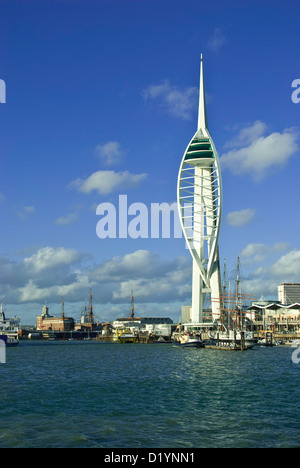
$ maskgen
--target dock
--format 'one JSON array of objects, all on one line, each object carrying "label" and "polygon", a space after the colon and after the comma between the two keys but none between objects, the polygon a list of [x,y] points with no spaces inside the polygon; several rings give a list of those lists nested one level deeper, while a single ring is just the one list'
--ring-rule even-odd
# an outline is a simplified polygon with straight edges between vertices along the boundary
[{"label": "dock", "polygon": [[211,345],[207,344],[209,345],[205,345],[205,349],[209,349],[227,351],[243,351],[248,350],[254,348],[251,346],[244,345],[243,350],[241,346],[232,347],[230,346],[223,346]]}]

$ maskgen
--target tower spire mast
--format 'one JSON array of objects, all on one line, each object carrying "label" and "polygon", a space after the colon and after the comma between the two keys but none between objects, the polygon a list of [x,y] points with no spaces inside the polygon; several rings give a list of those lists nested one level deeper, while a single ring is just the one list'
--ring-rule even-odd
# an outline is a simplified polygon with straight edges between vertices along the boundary
[{"label": "tower spire mast", "polygon": [[199,100],[198,121],[198,131],[200,130],[204,130],[208,128],[207,123],[206,103],[205,98],[204,76],[203,67],[203,56],[201,53],[200,74],[200,79],[199,96]]}]

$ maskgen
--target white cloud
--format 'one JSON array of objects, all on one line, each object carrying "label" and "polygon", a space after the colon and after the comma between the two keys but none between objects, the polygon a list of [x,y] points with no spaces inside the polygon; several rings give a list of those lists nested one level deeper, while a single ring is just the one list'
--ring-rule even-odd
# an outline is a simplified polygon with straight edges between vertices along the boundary
[{"label": "white cloud", "polygon": [[89,176],[87,179],[76,179],[75,181],[71,182],[70,187],[74,187],[79,191],[88,194],[94,190],[95,190],[101,195],[107,195],[115,191],[119,190],[123,190],[133,188],[138,186],[146,179],[147,175],[146,173],[138,174],[133,174],[128,171],[121,172],[109,171],[97,171]]},{"label": "white cloud", "polygon": [[53,300],[58,300],[62,297],[66,298],[69,300],[73,298],[78,298],[79,294],[77,293],[83,293],[89,289],[90,285],[88,277],[85,275],[78,275],[75,281],[69,284],[58,284],[51,286],[40,287],[37,282],[31,279],[27,282],[25,286],[19,288],[19,302],[23,303],[27,302],[31,302],[42,301],[49,299]]},{"label": "white cloud", "polygon": [[281,242],[283,243],[276,243],[272,246],[269,246],[265,244],[259,244],[257,243],[249,244],[242,250],[241,255],[245,257],[249,257],[258,254],[256,253],[269,252],[281,253],[289,249],[290,249],[290,245],[287,243]]},{"label": "white cloud", "polygon": [[73,249],[49,247],[44,247],[37,250],[33,254],[18,261],[0,257],[0,297],[7,303],[20,304],[37,302],[59,304],[63,295],[66,303],[83,303],[89,293],[89,288],[93,287],[94,303],[102,309],[98,316],[102,316],[103,307],[106,315],[112,306],[123,303],[122,314],[129,312],[131,289],[134,288],[134,292],[137,302],[144,305],[156,303],[156,310],[162,310],[163,304],[176,304],[174,313],[179,316],[181,307],[176,303],[183,303],[191,298],[191,284],[192,266],[190,258],[180,257],[171,260],[167,260],[147,250],[139,250],[125,255],[112,258],[95,265],[89,255],[81,253]]},{"label": "white cloud", "polygon": [[234,147],[221,156],[220,160],[223,168],[227,168],[233,173],[237,175],[246,174],[250,174],[255,181],[259,182],[269,175],[274,168],[280,168],[284,167],[292,155],[298,151],[298,147],[297,140],[299,135],[298,131],[294,128],[285,129],[282,133],[275,132],[263,137],[267,127],[263,122],[257,121],[251,126],[242,129],[235,139],[225,145]]},{"label": "white cloud", "polygon": [[220,28],[215,28],[213,33],[211,37],[209,39],[207,45],[208,49],[216,53],[222,48],[227,41],[227,40],[224,34]]},{"label": "white cloud", "polygon": [[28,217],[29,216],[35,213],[35,207],[33,206],[24,206],[21,211],[18,211],[18,216],[22,219],[27,219]]},{"label": "white cloud", "polygon": [[91,257],[86,254],[80,253],[73,249],[68,249],[61,247],[56,248],[48,246],[38,249],[30,256],[14,261],[4,257],[0,258],[0,297],[4,298],[6,302],[16,303],[33,302],[36,300],[44,300],[60,301],[62,294],[68,294],[68,300],[74,300],[79,298],[84,292],[79,286],[84,284],[87,285],[87,277],[82,263]]},{"label": "white cloud", "polygon": [[71,213],[69,214],[58,218],[53,222],[56,224],[61,226],[65,226],[73,224],[78,220],[78,213]]},{"label": "white cloud", "polygon": [[46,247],[40,249],[34,254],[30,257],[24,258],[24,265],[33,273],[38,273],[46,269],[50,269],[54,267],[58,268],[63,265],[68,265],[73,263],[81,258],[75,249],[67,249],[62,247],[56,248],[50,247]]},{"label": "white cloud", "polygon": [[157,302],[172,302],[179,299],[184,299],[191,294],[191,266],[190,259],[180,257],[173,260],[164,260],[157,255],[145,250],[139,250],[121,257],[115,257],[103,263],[95,268],[91,273],[91,280],[101,284],[105,284],[105,290],[110,292],[110,301],[122,302],[127,301],[133,287],[135,295],[140,303]]},{"label": "white cloud", "polygon": [[256,210],[254,209],[243,209],[243,210],[232,212],[227,214],[226,220],[229,225],[237,227],[241,227],[246,225],[250,223],[254,218]]},{"label": "white cloud", "polygon": [[125,154],[125,152],[121,147],[120,143],[116,141],[110,141],[102,145],[97,145],[95,149],[96,156],[98,157],[108,166],[120,163],[123,158]]},{"label": "white cloud", "polygon": [[148,278],[162,276],[172,269],[172,271],[182,267],[183,271],[186,264],[186,259],[180,257],[173,261],[163,260],[157,255],[147,250],[138,250],[132,253],[127,254],[122,257],[115,257],[98,266],[94,271],[95,277],[101,281],[110,278],[116,281],[124,280],[124,278],[130,277],[133,279],[142,277],[143,278]]},{"label": "white cloud", "polygon": [[258,301],[261,297],[268,298],[273,301],[277,301],[277,288],[279,284],[279,280],[271,277],[259,276],[255,275],[257,276],[248,278],[242,282],[242,292],[248,295],[253,297],[248,301]]},{"label": "white cloud", "polygon": [[119,262],[119,276],[121,271],[120,284],[113,290],[113,299],[120,300],[127,298],[132,287],[134,290],[134,294],[138,297],[140,302],[167,302],[182,298],[191,293],[191,267],[190,262],[183,258],[178,258],[173,261],[165,261],[148,251],[141,250],[125,256]]},{"label": "white cloud", "polygon": [[242,251],[240,255],[242,268],[242,288],[244,293],[249,294],[253,294],[257,300],[262,296],[267,297],[272,300],[277,300],[277,287],[284,282],[299,282],[300,272],[300,251],[291,247],[288,243],[283,242],[279,242],[272,245],[262,244],[248,244]]},{"label": "white cloud", "polygon": [[253,263],[262,262],[274,255],[281,254],[291,249],[290,245],[287,243],[281,242],[283,243],[275,243],[274,245],[270,246],[260,243],[252,243],[247,245],[242,251],[240,255],[249,263]]},{"label": "white cloud", "polygon": [[283,278],[283,281],[286,281],[290,279],[295,280],[297,277],[299,283],[300,271],[300,250],[293,250],[284,255],[269,268],[268,271],[271,275],[281,278]]},{"label": "white cloud", "polygon": [[267,128],[266,124],[258,120],[251,125],[251,126],[243,128],[239,131],[238,135],[224,145],[226,147],[240,147],[248,145],[262,136],[266,132]]},{"label": "white cloud", "polygon": [[264,252],[265,252],[266,248],[266,245],[264,244],[249,244],[242,250],[241,255],[243,257],[250,257],[255,256]]},{"label": "white cloud", "polygon": [[188,87],[181,89],[170,84],[169,80],[165,80],[163,83],[156,85],[151,85],[143,91],[143,96],[145,100],[159,100],[162,107],[171,115],[187,120],[191,120],[193,111],[196,109],[198,94],[198,89],[195,87]]}]

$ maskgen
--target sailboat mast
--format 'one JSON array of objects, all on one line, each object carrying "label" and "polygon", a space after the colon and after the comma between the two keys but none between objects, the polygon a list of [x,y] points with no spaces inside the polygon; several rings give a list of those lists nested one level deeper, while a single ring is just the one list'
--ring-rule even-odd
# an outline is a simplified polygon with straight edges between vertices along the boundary
[{"label": "sailboat mast", "polygon": [[235,323],[235,327],[236,329],[238,324],[239,302],[239,298],[240,280],[240,259],[238,256],[237,264],[237,268],[236,287],[236,312]]},{"label": "sailboat mast", "polygon": [[65,320],[64,305],[64,300],[62,296],[62,330],[64,333],[65,329]]},{"label": "sailboat mast", "polygon": [[132,305],[131,312],[130,318],[131,316],[132,321],[134,321],[135,314],[134,309],[134,300],[133,289],[131,292],[131,301]]},{"label": "sailboat mast", "polygon": [[[228,310],[227,315],[228,313],[227,317],[228,321],[227,322],[228,330],[231,327],[232,323],[232,317],[229,312]],[[231,291],[231,284],[229,280],[228,285],[228,295],[229,301],[230,303]]]},{"label": "sailboat mast", "polygon": [[237,308],[239,305],[239,301],[240,285],[240,259],[238,256],[237,265],[237,276],[236,283],[237,293],[236,302]]},{"label": "sailboat mast", "polygon": [[89,321],[91,329],[92,331],[93,327],[93,313],[92,296],[92,290],[90,287],[90,297],[89,314]]}]

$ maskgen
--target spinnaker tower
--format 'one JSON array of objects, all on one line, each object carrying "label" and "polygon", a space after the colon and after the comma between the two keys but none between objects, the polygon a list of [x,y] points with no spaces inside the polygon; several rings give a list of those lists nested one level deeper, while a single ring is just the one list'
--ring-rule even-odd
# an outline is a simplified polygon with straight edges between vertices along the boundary
[{"label": "spinnaker tower", "polygon": [[197,131],[188,145],[183,157],[180,167],[178,179],[178,200],[179,216],[186,241],[193,259],[192,308],[192,324],[203,323],[205,299],[209,293],[212,299],[211,303],[213,319],[217,319],[220,315],[221,293],[221,284],[218,246],[222,211],[222,184],[220,166],[218,154],[208,128],[205,98],[203,67],[203,58],[201,54],[198,124]]}]

